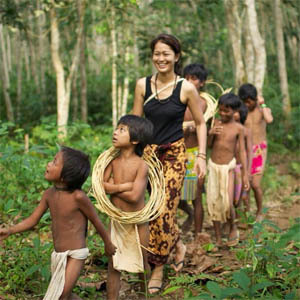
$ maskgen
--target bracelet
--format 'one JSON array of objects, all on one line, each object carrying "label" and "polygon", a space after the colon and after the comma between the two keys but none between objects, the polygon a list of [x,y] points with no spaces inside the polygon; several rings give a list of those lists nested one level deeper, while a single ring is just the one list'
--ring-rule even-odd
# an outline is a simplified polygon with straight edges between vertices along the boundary
[{"label": "bracelet", "polygon": [[200,158],[206,160],[206,154],[204,153],[199,153],[195,156],[198,158]]},{"label": "bracelet", "polygon": [[259,106],[262,108],[266,108],[268,106],[264,103]]}]

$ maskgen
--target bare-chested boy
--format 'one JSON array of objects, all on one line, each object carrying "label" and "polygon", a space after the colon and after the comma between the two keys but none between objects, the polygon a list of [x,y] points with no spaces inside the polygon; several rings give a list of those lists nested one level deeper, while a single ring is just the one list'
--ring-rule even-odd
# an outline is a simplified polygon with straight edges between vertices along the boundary
[{"label": "bare-chested boy", "polygon": [[212,148],[211,157],[208,163],[208,171],[207,198],[208,212],[213,222],[216,236],[216,242],[217,246],[222,246],[221,231],[221,223],[230,222],[230,229],[227,244],[229,246],[235,246],[239,241],[239,235],[235,221],[236,214],[233,204],[234,176],[233,171],[236,165],[235,152],[237,143],[239,142],[240,158],[243,168],[243,185],[245,189],[249,188],[247,169],[244,136],[244,130],[242,125],[234,120],[234,114],[239,108],[241,103],[238,97],[232,93],[228,93],[221,96],[218,104],[220,120],[216,120],[214,125],[209,132],[208,145]]},{"label": "bare-chested boy", "polygon": [[[113,134],[113,143],[114,147],[120,149],[120,154],[107,167],[104,174],[104,186],[106,193],[111,194],[111,200],[114,205],[125,212],[135,212],[141,210],[145,204],[145,195],[148,179],[148,166],[141,157],[145,146],[151,142],[153,131],[153,126],[151,122],[146,119],[133,115],[125,115],[119,120],[118,125]],[[141,280],[145,280],[144,275],[145,273],[147,278],[150,274],[150,269],[147,258],[147,251],[149,240],[149,230],[148,223],[140,224],[123,224],[111,219],[111,238],[117,247],[117,253],[109,260],[107,290],[108,300],[114,300],[118,298],[120,287],[120,279],[121,271],[126,271],[135,273],[139,273]],[[143,282],[140,287],[144,287]]]},{"label": "bare-chested boy", "polygon": [[[189,230],[194,218],[195,228],[195,238],[202,230],[204,215],[204,211],[202,201],[202,197],[204,178],[199,179],[197,175],[193,170],[195,161],[198,153],[198,144],[196,130],[192,115],[188,107],[185,112],[183,126],[185,143],[187,150],[187,154],[188,160],[187,165],[187,169],[183,185],[181,200],[178,207],[187,213],[188,217],[183,224],[182,229],[185,231]],[[204,86],[207,78],[207,71],[203,65],[198,63],[194,63],[186,66],[183,71],[184,78],[186,79],[194,85],[199,93]],[[204,113],[207,107],[206,101],[202,98],[200,93],[199,109],[201,109]],[[194,212],[188,203],[188,201],[192,201]]]},{"label": "bare-chested boy", "polygon": [[271,110],[265,103],[263,96],[257,96],[257,91],[255,87],[251,84],[243,84],[239,89],[238,93],[241,100],[245,103],[249,110],[247,118],[245,124],[245,126],[251,130],[252,134],[253,154],[252,158],[251,173],[252,178],[251,183],[251,188],[253,189],[257,207],[256,218],[257,221],[262,221],[263,217],[262,212],[263,192],[261,186],[261,181],[263,174],[266,160],[267,156],[267,147],[266,124],[272,123],[273,119]]},{"label": "bare-chested boy", "polygon": [[68,147],[61,146],[60,150],[55,156],[53,160],[47,164],[45,175],[45,179],[53,183],[54,186],[45,191],[39,204],[31,215],[20,223],[5,229],[0,229],[0,240],[6,238],[10,235],[28,230],[34,227],[49,208],[52,220],[52,232],[55,252],[54,250],[51,257],[51,265],[52,277],[46,294],[43,300],[66,300],[81,299],[77,296],[71,293],[79,276],[89,252],[88,248],[86,248],[86,242],[87,220],[90,220],[104,241],[106,254],[110,256],[114,254],[116,249],[112,243],[108,233],[101,222],[93,205],[88,197],[81,189],[90,172],[90,164],[88,156],[82,152]]}]

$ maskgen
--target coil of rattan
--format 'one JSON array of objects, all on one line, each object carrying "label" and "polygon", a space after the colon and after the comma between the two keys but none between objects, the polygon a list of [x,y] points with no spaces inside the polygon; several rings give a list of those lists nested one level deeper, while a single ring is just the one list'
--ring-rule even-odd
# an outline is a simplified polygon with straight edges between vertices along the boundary
[{"label": "coil of rattan", "polygon": [[143,209],[135,212],[125,212],[114,206],[106,194],[103,185],[103,178],[105,169],[113,159],[119,155],[119,149],[111,147],[99,156],[94,165],[92,175],[92,189],[91,191],[92,195],[97,201],[96,207],[102,212],[106,214],[111,218],[116,221],[127,224],[141,224],[153,220],[159,216],[164,209],[165,201],[165,184],[162,164],[156,156],[154,152],[148,153],[144,152],[143,157],[149,168],[148,179],[151,186],[151,191],[148,202],[145,205]]}]

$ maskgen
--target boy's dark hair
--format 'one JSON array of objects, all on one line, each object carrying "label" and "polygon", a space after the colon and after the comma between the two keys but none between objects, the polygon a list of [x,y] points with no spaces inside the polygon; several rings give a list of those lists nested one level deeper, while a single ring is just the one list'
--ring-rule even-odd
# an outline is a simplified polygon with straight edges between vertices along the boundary
[{"label": "boy's dark hair", "polygon": [[247,118],[248,113],[248,109],[246,105],[242,102],[241,101],[241,105],[239,109],[238,110],[240,117],[240,123],[244,125],[245,122]]},{"label": "boy's dark hair", "polygon": [[63,156],[63,167],[61,173],[61,177],[67,186],[69,190],[81,189],[81,187],[88,177],[90,172],[90,165],[89,156],[82,152],[78,150],[68,147],[64,146],[60,146],[60,150]]},{"label": "boy's dark hair", "polygon": [[206,81],[208,73],[206,69],[203,64],[195,63],[193,63],[186,66],[183,71],[183,76],[184,78],[189,75],[196,76],[201,82]]},{"label": "boy's dark hair", "polygon": [[255,101],[257,101],[257,90],[255,86],[249,83],[245,84],[244,84],[239,88],[238,95],[242,101],[244,101],[250,98],[251,99]]},{"label": "boy's dark hair", "polygon": [[241,102],[238,96],[233,93],[225,93],[227,94],[223,94],[219,99],[219,101],[218,105],[223,105],[227,107],[229,107],[234,110],[238,110],[240,108],[241,104]]},{"label": "boy's dark hair", "polygon": [[143,154],[144,149],[147,145],[152,143],[153,131],[153,124],[148,120],[144,118],[134,115],[129,114],[122,116],[118,122],[118,125],[122,124],[128,126],[129,133],[130,137],[130,141],[134,141],[138,143],[135,148],[135,152],[138,156],[142,156]]}]

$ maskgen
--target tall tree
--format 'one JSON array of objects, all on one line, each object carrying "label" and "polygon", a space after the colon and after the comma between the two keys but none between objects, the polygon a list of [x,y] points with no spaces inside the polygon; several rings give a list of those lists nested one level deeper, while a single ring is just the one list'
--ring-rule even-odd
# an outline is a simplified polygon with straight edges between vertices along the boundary
[{"label": "tall tree", "polygon": [[76,71],[78,64],[80,52],[80,45],[83,33],[85,0],[77,0],[78,10],[79,14],[79,18],[77,34],[77,40],[72,61],[67,78],[65,78],[65,73],[63,64],[60,55],[59,51],[60,43],[60,35],[58,25],[58,20],[56,12],[56,4],[54,0],[52,0],[50,9],[51,31],[51,52],[53,64],[56,73],[57,95],[57,122],[59,133],[59,138],[64,138],[67,134],[67,126],[69,114],[69,108],[71,89],[71,85],[75,71]]},{"label": "tall tree", "polygon": [[244,65],[242,57],[242,35],[241,37],[242,29],[242,21],[239,15],[239,0],[225,0],[224,4],[226,9],[226,18],[230,37],[232,45],[234,59],[235,65],[235,83],[236,87],[240,86],[245,80],[245,72]]},{"label": "tall tree", "polygon": [[279,0],[275,0],[274,11],[275,21],[276,33],[277,49],[278,65],[278,69],[280,81],[280,86],[283,99],[282,98],[283,107],[283,111],[288,118],[290,116],[291,108],[289,93],[288,87],[288,83],[286,65],[286,60],[284,43],[283,30],[283,21],[281,7],[281,1]]},{"label": "tall tree", "polygon": [[1,68],[2,68],[1,72],[1,76],[3,84],[3,90],[6,107],[6,111],[7,119],[12,122],[14,122],[14,119],[13,108],[11,100],[9,91],[10,87],[10,81],[8,67],[7,50],[5,45],[5,41],[3,31],[3,26],[4,25],[0,24],[0,43],[2,58]]},{"label": "tall tree", "polygon": [[255,8],[255,0],[245,0],[245,4],[247,9],[247,15],[248,25],[249,31],[253,45],[255,56],[255,69],[254,67],[255,73],[254,84],[257,89],[259,94],[262,94],[262,89],[263,87],[266,68],[266,53],[264,40],[261,36],[258,25],[256,9]]}]

